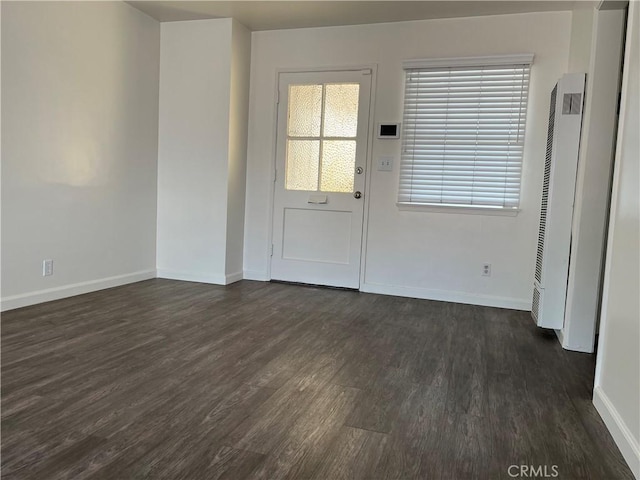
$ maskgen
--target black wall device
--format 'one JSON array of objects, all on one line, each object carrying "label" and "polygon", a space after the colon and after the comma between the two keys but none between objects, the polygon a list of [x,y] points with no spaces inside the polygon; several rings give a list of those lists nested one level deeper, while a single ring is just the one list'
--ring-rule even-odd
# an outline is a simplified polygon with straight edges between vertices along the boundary
[{"label": "black wall device", "polygon": [[400,137],[400,123],[382,123],[378,125],[378,138],[385,139],[396,139]]}]

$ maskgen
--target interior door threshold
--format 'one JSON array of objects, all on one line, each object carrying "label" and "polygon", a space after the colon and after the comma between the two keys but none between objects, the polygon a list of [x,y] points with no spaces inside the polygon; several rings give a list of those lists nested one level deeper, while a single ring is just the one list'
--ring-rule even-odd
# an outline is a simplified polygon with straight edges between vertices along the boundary
[{"label": "interior door threshold", "polygon": [[279,280],[275,280],[271,279],[269,283],[274,283],[299,286],[315,288],[320,288],[346,291],[359,292],[359,289],[355,288],[352,288],[335,286],[316,284],[289,281]]}]

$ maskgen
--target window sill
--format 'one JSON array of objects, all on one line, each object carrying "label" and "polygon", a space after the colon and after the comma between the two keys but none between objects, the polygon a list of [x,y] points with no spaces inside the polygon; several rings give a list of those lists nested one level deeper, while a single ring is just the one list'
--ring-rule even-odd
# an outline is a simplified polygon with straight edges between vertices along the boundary
[{"label": "window sill", "polygon": [[396,203],[399,210],[403,211],[426,212],[442,213],[463,214],[469,214],[493,216],[507,216],[516,217],[521,210],[517,208],[511,208],[480,206],[453,205],[441,204],[426,204],[404,203]]}]

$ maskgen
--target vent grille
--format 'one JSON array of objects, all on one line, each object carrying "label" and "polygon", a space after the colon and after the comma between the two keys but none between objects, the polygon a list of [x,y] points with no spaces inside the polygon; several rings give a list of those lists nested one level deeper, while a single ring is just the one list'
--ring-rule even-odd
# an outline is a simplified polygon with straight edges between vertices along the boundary
[{"label": "vent grille", "polygon": [[549,189],[553,141],[555,117],[555,111],[557,91],[557,84],[551,94],[550,110],[545,162],[543,184],[542,201],[541,205],[540,222],[537,249],[535,275],[535,279],[542,285],[542,267],[543,261],[546,226]]},{"label": "vent grille", "polygon": [[581,112],[582,98],[582,94],[578,93],[566,93],[563,97],[563,101],[562,114],[565,115],[569,114],[574,115],[579,115]]},{"label": "vent grille", "polygon": [[534,286],[533,294],[532,309],[531,313],[533,318],[536,322],[538,322],[538,318],[540,303],[540,294],[538,289]]}]

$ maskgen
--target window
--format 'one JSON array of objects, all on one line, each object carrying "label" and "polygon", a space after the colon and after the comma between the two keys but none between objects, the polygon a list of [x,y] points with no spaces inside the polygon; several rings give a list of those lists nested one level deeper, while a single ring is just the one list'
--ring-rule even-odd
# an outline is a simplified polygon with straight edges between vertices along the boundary
[{"label": "window", "polygon": [[530,66],[534,55],[512,55],[510,56],[430,60],[405,63],[406,75],[402,151],[398,205],[427,205],[477,207],[516,211],[519,203]]},{"label": "window", "polygon": [[341,83],[334,84],[290,85],[287,127],[286,173],[285,186],[286,190],[295,190],[333,192],[353,192],[359,97],[359,84]]}]

